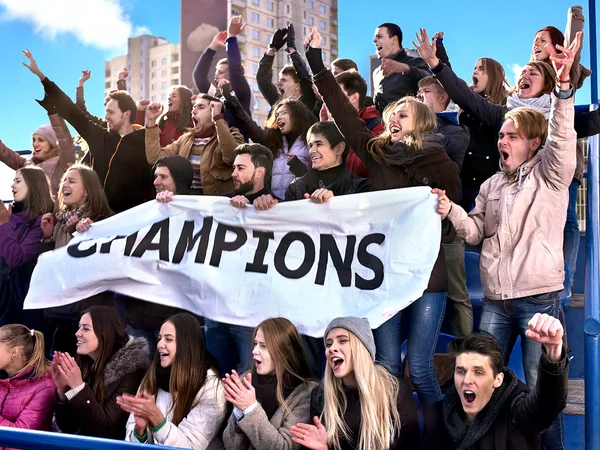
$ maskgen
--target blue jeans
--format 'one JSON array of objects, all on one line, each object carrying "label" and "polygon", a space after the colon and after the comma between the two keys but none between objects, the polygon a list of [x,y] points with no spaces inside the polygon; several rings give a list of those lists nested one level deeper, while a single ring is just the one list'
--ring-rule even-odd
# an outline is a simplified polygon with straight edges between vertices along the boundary
[{"label": "blue jeans", "polygon": [[[507,300],[484,300],[480,325],[480,331],[494,337],[499,343],[504,355],[505,365],[509,362],[511,352],[517,337],[521,335],[521,342],[523,366],[527,385],[533,390],[537,380],[538,367],[542,351],[542,345],[527,338],[524,333],[528,328],[528,321],[537,313],[544,313],[558,318],[561,306],[558,292],[552,292],[533,296]],[[542,446],[545,450],[564,449],[562,413],[542,436]]]},{"label": "blue jeans", "polygon": [[564,231],[564,259],[569,271],[570,278],[569,282],[570,282],[569,286],[573,286],[580,240],[580,233],[578,223],[576,207],[578,190],[580,183],[574,178],[569,187],[569,200],[566,221]]},{"label": "blue jeans", "polygon": [[401,368],[401,315],[405,312],[410,314],[411,320],[408,332],[408,341],[407,356],[411,381],[422,404],[426,405],[442,399],[442,393],[435,374],[433,358],[445,311],[446,293],[424,293],[422,297],[400,312],[373,331],[376,345],[376,359],[390,370],[392,374],[398,377],[402,377]]},{"label": "blue jeans", "polygon": [[240,364],[240,373],[250,370],[253,360],[252,352],[253,348],[253,334],[254,328],[228,324],[214,321],[205,317],[205,332],[207,349],[218,362],[220,372],[222,377],[234,370],[238,370],[238,361]]}]

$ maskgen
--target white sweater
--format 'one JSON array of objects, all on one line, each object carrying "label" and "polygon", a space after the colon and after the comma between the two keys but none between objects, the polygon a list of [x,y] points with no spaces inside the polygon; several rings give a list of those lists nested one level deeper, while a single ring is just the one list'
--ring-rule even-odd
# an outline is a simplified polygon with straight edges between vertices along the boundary
[{"label": "white sweater", "polygon": [[[166,416],[167,422],[158,432],[152,433],[150,429],[147,430],[148,436],[146,442],[151,444],[201,450],[211,450],[222,449],[221,439],[218,433],[225,418],[226,412],[226,402],[224,394],[224,388],[217,373],[209,369],[205,384],[198,393],[195,399],[194,405],[186,417],[177,426],[172,423],[172,412]],[[166,415],[172,404],[171,394],[159,388],[156,397],[156,403],[161,412]],[[134,434],[135,420],[131,413],[126,426],[126,435],[125,440],[133,442],[139,442]]]}]

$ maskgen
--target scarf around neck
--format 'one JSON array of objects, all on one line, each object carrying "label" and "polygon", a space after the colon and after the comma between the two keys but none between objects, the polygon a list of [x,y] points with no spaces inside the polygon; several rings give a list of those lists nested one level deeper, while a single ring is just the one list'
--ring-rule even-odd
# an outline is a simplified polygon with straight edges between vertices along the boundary
[{"label": "scarf around neck", "polygon": [[[277,398],[277,378],[276,374],[262,375],[253,372],[252,377],[252,385],[255,389],[257,402],[261,405],[269,420],[270,420],[280,407],[281,406]],[[285,400],[301,382],[301,380],[287,373],[283,374],[282,393]]]},{"label": "scarf around neck", "polygon": [[527,99],[520,98],[516,93],[512,93],[508,98],[507,96],[506,105],[509,111],[517,107],[528,107],[533,109],[545,115],[546,120],[548,120],[550,114],[551,104],[551,98],[550,94],[544,94],[540,97]]},{"label": "scarf around neck", "polygon": [[79,207],[73,208],[64,208],[57,212],[55,216],[58,222],[62,222],[62,223],[66,224],[70,218],[76,215],[80,220],[84,218],[83,215],[87,206],[85,203]]},{"label": "scarf around neck", "polygon": [[156,376],[157,384],[158,388],[166,392],[170,392],[170,382],[171,370],[172,366],[164,368],[159,364],[156,369]]}]

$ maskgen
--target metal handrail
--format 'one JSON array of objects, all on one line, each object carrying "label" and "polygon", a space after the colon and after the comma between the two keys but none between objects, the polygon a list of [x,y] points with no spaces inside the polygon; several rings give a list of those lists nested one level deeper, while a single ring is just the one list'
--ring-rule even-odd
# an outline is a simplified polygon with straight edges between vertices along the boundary
[{"label": "metal handrail", "polygon": [[[586,229],[586,249],[584,326],[585,390],[585,434],[586,450],[600,450],[600,433],[598,433],[598,425],[600,421],[600,347],[599,343],[600,331],[600,193],[600,137],[596,135],[588,138],[588,167]],[[598,105],[593,105],[589,108],[593,110],[598,109]]]},{"label": "metal handrail", "polygon": [[[148,444],[144,444],[115,440],[74,435],[52,432],[37,431],[14,428],[10,428],[0,427],[0,445],[4,447],[17,448],[25,450],[63,450],[67,449],[78,450],[123,450],[148,449]],[[175,450],[175,447],[165,447],[161,446],[160,449],[171,450]]]}]

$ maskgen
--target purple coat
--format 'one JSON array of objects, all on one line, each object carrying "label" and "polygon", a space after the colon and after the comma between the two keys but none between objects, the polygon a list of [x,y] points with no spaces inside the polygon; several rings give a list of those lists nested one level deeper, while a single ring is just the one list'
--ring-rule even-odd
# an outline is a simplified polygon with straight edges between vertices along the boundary
[{"label": "purple coat", "polygon": [[23,212],[11,214],[8,222],[0,226],[0,257],[4,257],[8,266],[12,268],[16,268],[34,260],[39,256],[41,248],[42,231],[40,225],[41,221],[41,217],[36,217],[32,226],[29,226],[21,238],[21,243],[18,242],[22,227],[28,223],[29,219],[25,210]]},{"label": "purple coat", "polygon": [[51,424],[55,401],[55,386],[49,371],[38,377],[31,377],[31,369],[25,373],[11,378],[0,380],[0,426],[5,427],[47,431],[51,430]]}]

